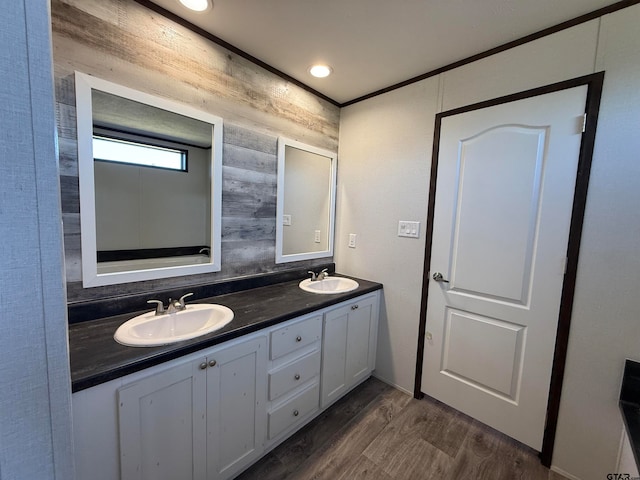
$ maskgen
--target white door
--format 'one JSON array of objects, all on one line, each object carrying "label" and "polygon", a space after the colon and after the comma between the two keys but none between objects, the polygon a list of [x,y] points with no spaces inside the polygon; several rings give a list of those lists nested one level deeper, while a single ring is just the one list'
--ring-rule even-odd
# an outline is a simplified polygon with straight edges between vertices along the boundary
[{"label": "white door", "polygon": [[423,392],[538,450],[542,444],[567,248],[587,89],[582,86],[442,118],[441,126],[429,285],[422,384]]}]

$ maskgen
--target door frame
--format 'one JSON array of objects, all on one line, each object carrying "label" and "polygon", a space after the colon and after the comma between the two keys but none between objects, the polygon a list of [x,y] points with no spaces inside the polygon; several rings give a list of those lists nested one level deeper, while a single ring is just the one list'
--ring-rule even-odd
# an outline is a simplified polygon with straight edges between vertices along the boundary
[{"label": "door frame", "polygon": [[540,458],[543,465],[550,467],[553,453],[567,352],[580,246],[591,166],[601,97],[605,71],[596,73],[457,108],[436,114],[429,191],[424,264],[414,391],[414,398],[419,399],[423,397],[421,381],[423,367],[424,347],[424,338],[426,331],[426,318],[433,232],[441,124],[443,118],[485,108],[585,85],[588,87],[585,109],[587,116],[585,130],[581,140],[568,243],[566,271],[563,282],[547,410],[547,415]]}]

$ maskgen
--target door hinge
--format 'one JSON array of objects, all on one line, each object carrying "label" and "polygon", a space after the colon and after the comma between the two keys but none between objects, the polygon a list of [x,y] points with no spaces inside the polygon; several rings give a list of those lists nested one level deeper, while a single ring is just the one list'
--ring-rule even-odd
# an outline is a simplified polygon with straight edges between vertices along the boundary
[{"label": "door hinge", "polygon": [[583,114],[582,129],[582,133],[584,133],[586,132],[587,118],[587,113],[585,113]]}]

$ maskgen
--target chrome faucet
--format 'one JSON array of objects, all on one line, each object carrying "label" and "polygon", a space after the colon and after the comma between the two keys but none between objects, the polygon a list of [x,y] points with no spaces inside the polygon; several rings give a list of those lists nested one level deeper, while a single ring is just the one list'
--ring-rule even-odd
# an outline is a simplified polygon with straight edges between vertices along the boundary
[{"label": "chrome faucet", "polygon": [[198,253],[200,254],[204,254],[208,256],[210,256],[210,248],[208,247],[204,247],[200,249]]},{"label": "chrome faucet", "polygon": [[329,275],[328,273],[328,269],[326,268],[319,273],[317,275],[314,271],[310,271],[306,272],[311,274],[311,281],[322,281],[325,277]]},{"label": "chrome faucet", "polygon": [[155,302],[156,306],[155,315],[157,316],[165,314],[166,312],[164,308],[163,302],[159,300],[149,300],[146,302],[150,304]]},{"label": "chrome faucet", "polygon": [[185,310],[186,309],[185,298],[193,295],[192,291],[191,293],[184,294],[179,300],[172,300],[170,297],[167,309],[165,309],[162,301],[158,300],[148,300],[147,303],[156,303],[156,308],[155,315],[158,316],[159,315],[170,314]]}]

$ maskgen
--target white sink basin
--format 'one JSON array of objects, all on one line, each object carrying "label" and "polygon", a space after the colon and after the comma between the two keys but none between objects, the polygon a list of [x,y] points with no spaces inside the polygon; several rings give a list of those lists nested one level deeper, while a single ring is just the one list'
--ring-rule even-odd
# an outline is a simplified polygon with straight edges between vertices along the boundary
[{"label": "white sink basin", "polygon": [[305,291],[320,294],[333,294],[349,292],[359,287],[359,283],[354,280],[342,277],[327,277],[319,281],[311,281],[311,279],[307,279],[300,282],[299,287]]},{"label": "white sink basin", "polygon": [[234,317],[233,311],[225,306],[214,304],[188,304],[185,310],[169,314],[155,315],[155,311],[148,312],[133,318],[121,325],[115,333],[114,338],[118,343],[129,346],[155,346],[169,344],[190,339],[213,332],[227,325]]}]

